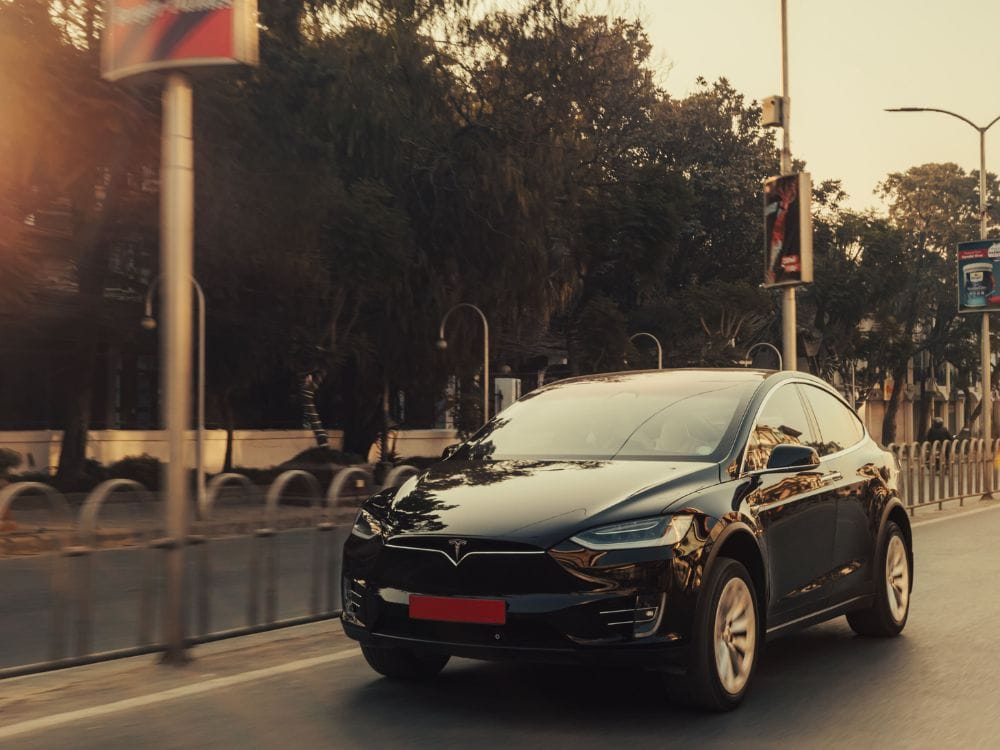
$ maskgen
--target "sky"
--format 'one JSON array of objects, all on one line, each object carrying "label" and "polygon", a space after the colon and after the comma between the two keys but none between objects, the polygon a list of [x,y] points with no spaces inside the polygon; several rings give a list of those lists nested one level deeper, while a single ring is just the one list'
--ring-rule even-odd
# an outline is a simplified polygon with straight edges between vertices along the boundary
[{"label": "sky", "polygon": [[[882,206],[873,191],[886,174],[929,162],[955,162],[967,170],[979,168],[979,135],[970,126],[946,115],[931,113],[886,113],[885,107],[916,106],[951,110],[983,126],[1000,113],[1000,0],[788,0],[790,113],[792,157],[805,160],[815,184],[824,179],[840,178],[850,197],[847,205],[859,209]],[[694,91],[697,76],[712,80],[725,76],[735,88],[754,101],[780,92],[780,0],[592,0],[591,9],[641,18],[650,37],[659,83],[675,98]],[[986,136],[987,171],[1000,172],[1000,121]]]}]

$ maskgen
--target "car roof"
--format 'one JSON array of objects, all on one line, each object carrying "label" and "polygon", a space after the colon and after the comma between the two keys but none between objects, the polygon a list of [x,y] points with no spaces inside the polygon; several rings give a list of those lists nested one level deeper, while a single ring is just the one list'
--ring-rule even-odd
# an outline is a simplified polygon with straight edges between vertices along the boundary
[{"label": "car roof", "polygon": [[548,383],[544,388],[560,385],[571,384],[641,381],[647,382],[657,380],[675,383],[696,382],[760,382],[778,372],[771,370],[744,368],[673,368],[658,370],[640,370],[600,373],[577,376]]},{"label": "car roof", "polygon": [[660,384],[678,386],[682,387],[699,383],[735,384],[743,383],[760,385],[766,383],[768,387],[765,390],[787,380],[805,381],[825,389],[839,396],[829,384],[817,377],[805,372],[798,371],[764,369],[740,367],[741,368],[676,368],[657,370],[640,370],[600,373],[578,376],[554,381],[532,391],[535,395],[547,390],[568,385],[577,385],[615,383],[631,383],[639,387],[652,387]]}]

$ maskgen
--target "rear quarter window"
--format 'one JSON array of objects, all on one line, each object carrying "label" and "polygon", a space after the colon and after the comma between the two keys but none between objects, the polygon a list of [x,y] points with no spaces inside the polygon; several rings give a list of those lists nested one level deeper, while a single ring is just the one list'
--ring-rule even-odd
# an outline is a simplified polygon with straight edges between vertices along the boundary
[{"label": "rear quarter window", "polygon": [[821,434],[815,446],[821,457],[836,453],[858,444],[864,438],[864,429],[858,417],[844,402],[825,390],[809,385],[802,385],[802,392],[812,409]]}]

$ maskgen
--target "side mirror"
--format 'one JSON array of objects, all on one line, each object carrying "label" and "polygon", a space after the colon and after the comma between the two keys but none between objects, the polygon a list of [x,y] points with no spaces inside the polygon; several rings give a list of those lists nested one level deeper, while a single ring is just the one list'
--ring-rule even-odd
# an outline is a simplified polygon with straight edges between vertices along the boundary
[{"label": "side mirror", "polygon": [[773,448],[766,467],[766,471],[776,471],[798,469],[813,469],[819,466],[820,460],[817,451],[813,448],[805,445],[787,444],[779,444]]},{"label": "side mirror", "polygon": [[454,444],[446,447],[443,451],[441,456],[441,460],[445,460],[449,458],[456,453],[459,448],[460,448],[461,444]]}]

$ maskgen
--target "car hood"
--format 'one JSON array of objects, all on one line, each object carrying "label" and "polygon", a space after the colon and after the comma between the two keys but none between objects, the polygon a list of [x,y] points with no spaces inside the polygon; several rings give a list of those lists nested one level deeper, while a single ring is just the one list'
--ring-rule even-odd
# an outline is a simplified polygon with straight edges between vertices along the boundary
[{"label": "car hood", "polygon": [[390,503],[392,534],[442,534],[509,539],[543,545],[554,544],[580,529],[605,521],[614,522],[622,511],[655,514],[698,487],[719,481],[715,463],[653,461],[466,461],[450,460],[438,464],[403,485]]}]

